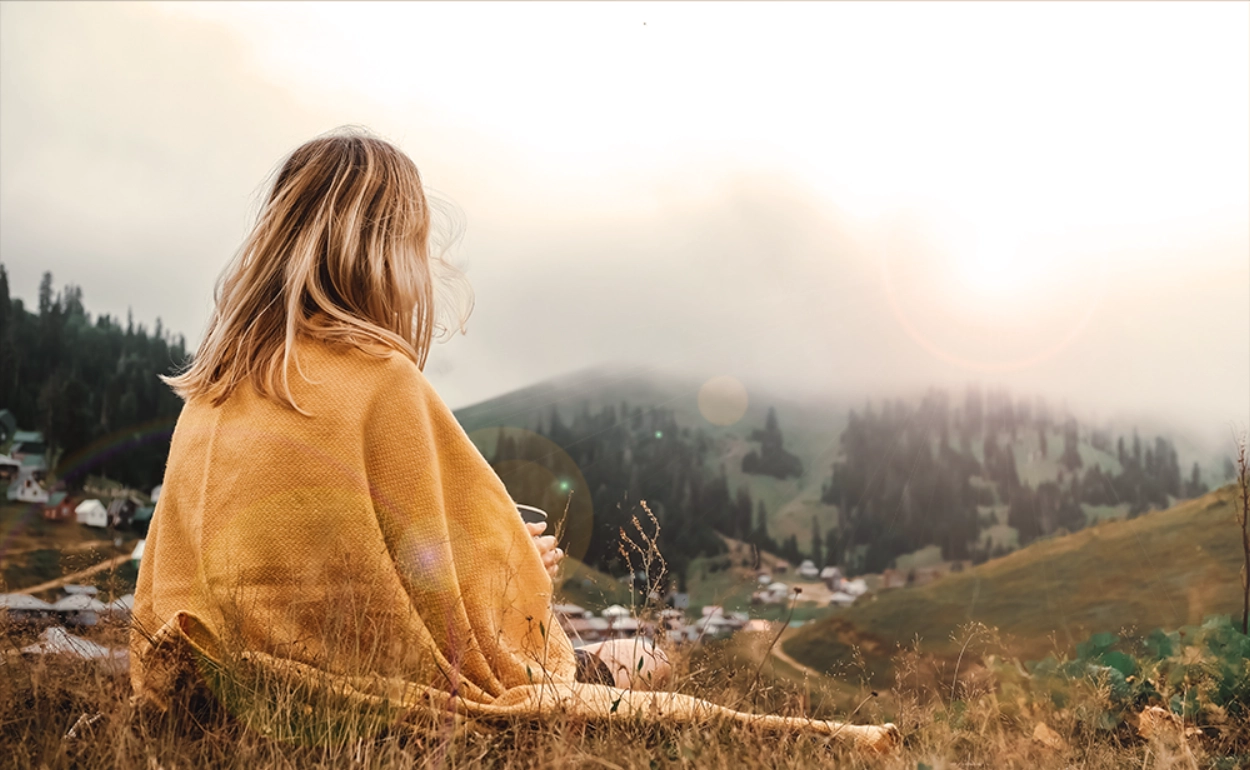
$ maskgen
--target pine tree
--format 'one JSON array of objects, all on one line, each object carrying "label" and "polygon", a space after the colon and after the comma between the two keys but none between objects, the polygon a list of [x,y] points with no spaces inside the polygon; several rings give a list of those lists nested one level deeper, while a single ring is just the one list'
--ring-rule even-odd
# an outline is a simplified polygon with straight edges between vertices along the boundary
[{"label": "pine tree", "polygon": [[755,430],[751,433],[750,440],[761,443],[760,449],[750,451],[743,457],[741,468],[744,473],[770,475],[780,479],[802,475],[802,463],[800,459],[784,449],[784,442],[774,407],[768,408],[764,430]]},{"label": "pine tree", "polygon": [[797,542],[797,535],[791,534],[785,540],[781,548],[781,553],[782,557],[794,565],[800,564],[802,557]]},{"label": "pine tree", "polygon": [[824,562],[826,566],[837,566],[843,564],[843,545],[840,527],[832,527],[826,532],[825,553],[824,551],[825,558]]}]

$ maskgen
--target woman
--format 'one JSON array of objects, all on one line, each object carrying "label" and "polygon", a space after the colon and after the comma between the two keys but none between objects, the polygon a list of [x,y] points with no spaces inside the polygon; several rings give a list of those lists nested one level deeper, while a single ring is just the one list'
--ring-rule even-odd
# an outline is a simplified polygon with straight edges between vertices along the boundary
[{"label": "woman", "polygon": [[562,555],[552,539],[523,524],[504,486],[421,373],[435,330],[462,327],[470,302],[447,323],[436,320],[435,285],[457,286],[457,278],[429,251],[430,216],[417,169],[408,157],[386,142],[354,129],[312,139],[285,160],[254,228],[220,284],[214,315],[191,368],[167,381],[186,401],[174,433],[164,483],[139,574],[132,640],[132,681],[138,702],[166,709],[193,660],[213,671],[247,669],[367,706],[409,713],[419,708],[486,716],[539,715],[559,711],[599,720],[627,714],[689,722],[719,716],[789,729],[806,728],[882,746],[892,743],[896,730],[742,714],[679,694],[645,691],[666,682],[669,667],[660,652],[619,643],[595,649],[581,661],[551,613],[552,573]]}]

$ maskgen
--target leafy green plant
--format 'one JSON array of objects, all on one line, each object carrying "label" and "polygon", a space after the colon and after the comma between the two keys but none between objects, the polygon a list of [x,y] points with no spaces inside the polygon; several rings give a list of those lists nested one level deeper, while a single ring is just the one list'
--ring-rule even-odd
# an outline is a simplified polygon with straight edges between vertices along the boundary
[{"label": "leafy green plant", "polygon": [[1209,616],[1201,626],[1186,626],[1170,632],[1159,628],[1140,638],[1121,637],[1110,633],[1097,633],[1077,646],[1076,655],[1067,661],[1053,656],[1023,665],[1025,674],[1007,663],[995,662],[1007,696],[1024,697],[1027,702],[1047,698],[1055,708],[1067,708],[1082,695],[1099,694],[1105,708],[1087,710],[1087,719],[1096,729],[1114,729],[1147,706],[1160,706],[1181,718],[1187,724],[1218,729],[1250,719],[1250,637],[1241,633],[1228,615]]}]

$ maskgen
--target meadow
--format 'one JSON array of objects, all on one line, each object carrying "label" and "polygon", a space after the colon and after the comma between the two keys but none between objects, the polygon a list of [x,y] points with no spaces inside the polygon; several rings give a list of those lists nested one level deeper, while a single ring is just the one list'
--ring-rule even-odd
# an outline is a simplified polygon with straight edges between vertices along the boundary
[{"label": "meadow", "polygon": [[1243,556],[1236,525],[1237,493],[1231,484],[1208,495],[1126,521],[1106,521],[1069,535],[1039,541],[1023,549],[924,586],[885,591],[816,623],[807,625],[784,643],[792,657],[815,669],[831,673],[863,656],[876,684],[885,685],[892,674],[892,658],[911,640],[919,637],[930,656],[951,663],[961,651],[958,629],[973,622],[1002,630],[1009,650],[1025,660],[1075,652],[1076,644],[1096,633],[1144,634],[1153,629],[1198,625],[1208,616],[1241,612],[1241,589],[1238,578]]},{"label": "meadow", "polygon": [[[36,638],[38,628],[6,622],[0,630],[0,756],[16,768],[137,767],[154,769],[273,767],[348,768],[859,768],[1183,768],[1229,770],[1250,764],[1250,641],[1227,615],[1192,616],[1225,606],[1227,592],[1202,587],[1201,577],[1217,567],[1226,570],[1216,588],[1229,585],[1228,555],[1214,541],[1232,540],[1230,489],[1169,510],[1041,543],[926,587],[886,592],[876,600],[794,630],[784,626],[686,646],[665,642],[675,664],[675,690],[747,711],[899,726],[903,743],[887,755],[868,754],[842,741],[808,734],[780,734],[713,721],[683,726],[650,726],[623,718],[599,724],[559,716],[541,721],[497,721],[449,716],[324,712],[283,684],[219,675],[214,686],[188,686],[168,715],[139,710],[131,704],[127,673],[105,663],[20,652]],[[1134,544],[1125,556],[1156,576],[1138,586],[1166,605],[1166,588],[1183,577],[1193,582],[1188,605],[1150,613],[1106,580],[1111,548],[1099,548],[1104,577],[1083,556],[1097,538]],[[1020,595],[1039,596],[1033,569],[1065,567],[1075,557],[1099,585],[1083,601],[1053,592],[1034,608],[1019,602]],[[1103,604],[1139,614],[1137,623],[1083,637],[1032,636],[1060,598],[1069,630],[1084,633]],[[890,609],[916,626],[912,644],[873,646],[857,623],[868,623]],[[126,645],[127,627],[106,622],[85,632],[86,637],[112,648]],[[979,570],[985,614],[970,620],[961,594]],[[1144,622],[1180,618],[1175,627],[1149,631]],[[600,577],[582,566],[569,584]],[[812,650],[833,651],[828,662],[813,658]],[[247,688],[247,698],[229,695]]]},{"label": "meadow", "polygon": [[[799,676],[767,655],[771,641],[766,634],[744,634],[730,641],[674,650],[678,689],[750,711],[824,717],[867,723],[891,720],[901,728],[904,743],[887,756],[868,754],[821,736],[771,733],[722,723],[652,727],[622,719],[599,725],[558,717],[541,722],[500,722],[419,716],[382,721],[369,714],[324,719],[288,690],[260,688],[249,701],[269,704],[265,709],[244,710],[202,688],[187,691],[168,716],[133,709],[126,674],[91,662],[14,654],[27,632],[10,626],[0,636],[4,652],[0,691],[0,755],[14,768],[187,768],[568,768],[881,768],[915,770],[939,768],[1206,768],[1229,770],[1250,763],[1250,739],[1242,710],[1226,708],[1224,723],[1195,727],[1193,718],[1160,715],[1148,698],[1126,703],[1115,680],[1057,666],[1049,671],[987,656],[988,664],[954,683],[930,684],[906,674],[908,666],[923,665],[920,653],[901,655],[902,673],[890,688],[876,691],[850,677],[834,683]],[[91,634],[103,643],[124,644],[125,628],[104,626]],[[855,708],[839,706],[849,691],[859,700]]]}]

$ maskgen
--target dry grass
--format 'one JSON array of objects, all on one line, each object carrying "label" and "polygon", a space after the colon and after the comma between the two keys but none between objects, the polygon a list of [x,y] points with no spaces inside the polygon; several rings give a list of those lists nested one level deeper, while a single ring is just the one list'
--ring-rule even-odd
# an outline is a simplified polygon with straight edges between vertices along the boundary
[{"label": "dry grass", "polygon": [[[860,655],[836,677],[810,677],[772,656],[775,634],[741,634],[728,640],[678,647],[666,643],[675,674],[674,690],[746,711],[867,723],[895,722],[905,741],[891,756],[867,756],[838,740],[814,735],[769,733],[754,727],[710,721],[692,726],[655,726],[622,718],[600,724],[563,716],[541,720],[472,720],[447,714],[354,711],[281,681],[250,678],[238,671],[217,671],[187,682],[167,715],[134,709],[127,675],[95,662],[20,654],[39,629],[6,623],[0,618],[0,759],[14,768],[332,768],[687,768],[1038,768],[1196,768],[1225,770],[1250,764],[1250,727],[1233,724],[1185,735],[1165,722],[1146,738],[1132,721],[1105,718],[1114,710],[1110,691],[1096,682],[1075,686],[1060,695],[1027,686],[1028,673],[1002,658],[1003,645],[994,629],[968,624],[949,643],[958,652],[951,667],[916,644],[893,655],[894,685],[874,693],[870,665]],[[622,533],[622,555],[656,581],[665,569],[654,544],[659,525],[648,515],[651,526]],[[129,629],[102,624],[84,635],[104,645],[125,647]],[[635,611],[645,619],[657,608],[644,604]]]},{"label": "dry grass", "polygon": [[[34,629],[9,626],[0,631],[5,653],[0,682],[0,756],[13,767],[235,768],[278,767],[343,768],[542,768],[569,767],[922,768],[1233,768],[1250,759],[1245,728],[1181,739],[1178,733],[1143,739],[1131,723],[1098,730],[1090,716],[1108,707],[1107,693],[1094,686],[1072,696],[1060,708],[1048,699],[1012,700],[993,670],[972,665],[944,681],[921,675],[927,660],[915,648],[900,655],[898,684],[875,699],[866,691],[852,722],[895,721],[906,735],[904,745],[891,757],[868,757],[819,736],[774,734],[713,722],[693,727],[651,727],[627,721],[596,725],[559,717],[541,723],[473,721],[451,717],[386,720],[365,713],[324,719],[295,694],[273,682],[246,706],[228,693],[230,686],[188,689],[168,716],[139,713],[130,706],[127,676],[92,662],[16,654],[34,636]],[[855,685],[792,680],[776,676],[770,665],[761,677],[754,654],[765,654],[768,640],[757,634],[753,644],[716,643],[672,651],[680,690],[751,711],[848,719],[850,709],[837,706]],[[965,642],[981,656],[994,641],[988,629],[970,628]],[[89,635],[99,642],[124,645],[126,628],[99,627]]]}]

